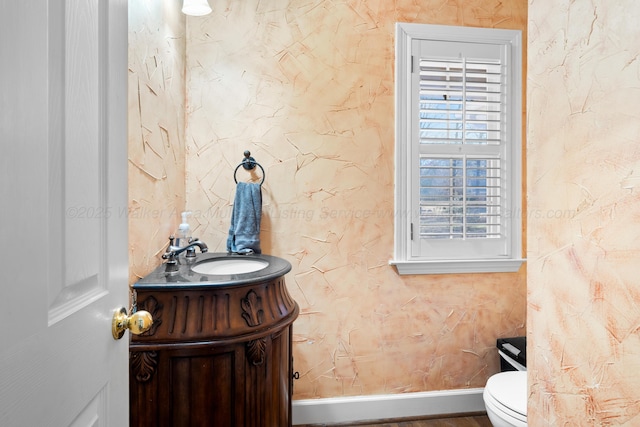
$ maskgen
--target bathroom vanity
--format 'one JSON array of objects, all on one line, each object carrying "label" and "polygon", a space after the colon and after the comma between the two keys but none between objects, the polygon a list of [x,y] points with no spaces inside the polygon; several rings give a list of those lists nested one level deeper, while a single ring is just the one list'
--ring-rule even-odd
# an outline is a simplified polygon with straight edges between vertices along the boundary
[{"label": "bathroom vanity", "polygon": [[154,323],[146,333],[130,336],[130,426],[265,426],[291,426],[291,400],[293,383],[292,352],[292,324],[298,315],[298,306],[287,291],[284,276],[292,268],[288,262],[280,258],[263,255],[199,254],[194,260],[178,259],[178,267],[168,273],[164,264],[133,286],[134,305],[151,313]]}]

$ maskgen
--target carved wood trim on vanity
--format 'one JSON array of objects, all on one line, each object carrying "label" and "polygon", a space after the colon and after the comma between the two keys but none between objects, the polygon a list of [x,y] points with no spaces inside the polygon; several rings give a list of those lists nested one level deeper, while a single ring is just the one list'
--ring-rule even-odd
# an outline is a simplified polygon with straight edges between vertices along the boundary
[{"label": "carved wood trim on vanity", "polygon": [[234,287],[208,288],[166,289],[158,288],[151,290],[137,289],[139,307],[148,311],[153,315],[154,323],[151,330],[147,333],[132,337],[132,343],[149,343],[174,342],[188,338],[192,341],[215,340],[233,337],[243,337],[247,341],[268,335],[269,329],[293,315],[297,305],[289,295],[283,277],[267,282]]},{"label": "carved wood trim on vanity", "polygon": [[158,328],[162,323],[163,304],[160,304],[156,298],[152,296],[148,296],[144,301],[138,303],[138,307],[140,310],[144,310],[148,312],[152,315],[153,323],[151,327],[148,331],[144,332],[143,335],[150,336],[154,335]]},{"label": "carved wood trim on vanity", "polygon": [[248,326],[253,327],[259,326],[263,322],[264,316],[264,312],[261,306],[261,299],[254,290],[250,290],[247,294],[241,301],[242,312],[243,310],[242,316],[245,320]]},{"label": "carved wood trim on vanity", "polygon": [[134,376],[137,381],[143,383],[151,380],[156,370],[158,361],[157,358],[158,355],[156,351],[144,351],[140,352],[130,352],[130,365]]},{"label": "carved wood trim on vanity", "polygon": [[[259,326],[263,323],[264,317],[264,313],[262,306],[261,298],[257,295],[255,291],[250,290],[247,294],[241,301],[242,315],[248,326],[253,327]],[[264,363],[266,347],[266,338],[259,338],[254,340],[249,341],[246,346],[247,357],[251,362],[253,366],[259,366]]]},{"label": "carved wood trim on vanity", "polygon": [[266,346],[266,338],[261,338],[252,340],[247,343],[246,346],[247,359],[251,362],[253,366],[259,366],[263,364],[265,360]]}]

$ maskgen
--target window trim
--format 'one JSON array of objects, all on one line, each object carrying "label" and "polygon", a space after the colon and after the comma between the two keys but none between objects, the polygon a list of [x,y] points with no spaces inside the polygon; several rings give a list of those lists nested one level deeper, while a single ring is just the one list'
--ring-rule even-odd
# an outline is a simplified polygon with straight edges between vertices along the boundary
[{"label": "window trim", "polygon": [[[411,175],[412,144],[410,127],[411,117],[411,69],[412,65],[411,48],[413,39],[470,42],[496,43],[510,46],[512,64],[522,64],[522,36],[520,30],[495,29],[408,23],[396,23],[396,116],[395,191],[394,258],[388,262],[395,265],[399,274],[485,273],[490,272],[516,272],[526,260],[522,256],[522,215],[512,215],[511,236],[511,254],[504,257],[464,259],[430,259],[426,257],[417,259],[411,256],[411,246],[410,231],[412,217],[411,208]],[[521,213],[522,199],[522,65],[511,71],[511,93],[514,110],[511,119],[510,128],[515,142],[510,150],[508,160],[512,167],[511,206]]]}]

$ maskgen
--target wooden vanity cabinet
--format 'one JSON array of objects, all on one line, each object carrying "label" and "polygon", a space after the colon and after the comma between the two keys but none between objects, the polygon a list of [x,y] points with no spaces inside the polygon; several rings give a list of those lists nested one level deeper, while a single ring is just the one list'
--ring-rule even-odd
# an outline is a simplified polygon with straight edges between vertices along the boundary
[{"label": "wooden vanity cabinet", "polygon": [[292,324],[298,314],[298,306],[288,294],[283,276],[265,282],[226,286],[199,284],[174,286],[168,285],[134,285],[138,309],[150,311],[154,320],[152,328],[144,334],[130,336],[130,425],[150,427],[210,426],[223,427],[270,427],[291,426],[292,364]]}]

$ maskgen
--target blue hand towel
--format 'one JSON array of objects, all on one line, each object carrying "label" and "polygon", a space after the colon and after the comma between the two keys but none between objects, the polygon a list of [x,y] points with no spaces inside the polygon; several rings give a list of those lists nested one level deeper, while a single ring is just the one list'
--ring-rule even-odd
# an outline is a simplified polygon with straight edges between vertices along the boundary
[{"label": "blue hand towel", "polygon": [[257,254],[261,254],[260,243],[260,229],[262,205],[261,194],[261,185],[256,183],[251,183],[239,182],[237,184],[227,244],[227,251],[230,253],[249,254],[253,253]]}]

